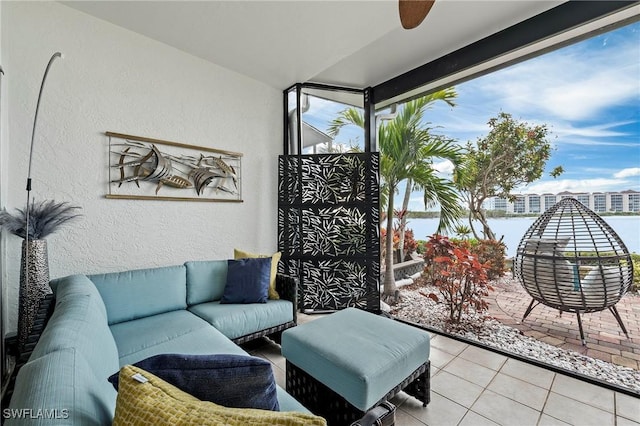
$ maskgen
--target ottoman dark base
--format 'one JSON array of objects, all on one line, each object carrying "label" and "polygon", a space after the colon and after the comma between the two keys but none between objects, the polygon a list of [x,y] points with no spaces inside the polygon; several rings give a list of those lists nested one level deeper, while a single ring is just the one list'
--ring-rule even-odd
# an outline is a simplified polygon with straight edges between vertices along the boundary
[{"label": "ottoman dark base", "polygon": [[[351,404],[338,394],[292,363],[286,360],[286,391],[315,414],[325,418],[329,426],[336,426],[349,425],[362,417],[365,413]],[[368,409],[373,408],[382,402],[391,398],[402,390],[421,401],[425,407],[430,401],[430,360],[423,364],[401,383],[390,391],[379,401]]]}]

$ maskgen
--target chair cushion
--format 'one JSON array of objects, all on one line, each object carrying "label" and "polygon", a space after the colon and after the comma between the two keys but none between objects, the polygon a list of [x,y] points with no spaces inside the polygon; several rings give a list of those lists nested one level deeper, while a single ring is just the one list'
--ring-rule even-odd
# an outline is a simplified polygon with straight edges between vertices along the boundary
[{"label": "chair cushion", "polygon": [[[135,366],[153,374],[185,392],[201,400],[213,402],[226,407],[262,409],[266,410],[279,411],[276,386],[271,364],[264,359],[245,355],[204,355],[160,354],[135,363]],[[108,379],[117,391],[119,374],[115,373]]]},{"label": "chair cushion", "polygon": [[[248,425],[271,424],[299,426],[327,425],[324,419],[309,414],[286,412],[276,412],[265,410],[229,408],[206,401],[201,401],[171,385],[150,373],[133,366],[124,366],[120,373],[120,385],[117,400],[113,426],[137,424],[172,425],[182,424],[213,425],[223,424],[243,426]],[[143,383],[133,378],[135,374]]]},{"label": "chair cushion", "polygon": [[526,242],[524,256],[522,260],[522,278],[526,285],[527,290],[533,297],[545,299],[550,303],[563,305],[580,296],[576,291],[579,286],[577,266],[571,264],[563,254],[569,238],[552,239],[530,238]]},{"label": "chair cushion", "polygon": [[586,307],[591,307],[595,308],[605,306],[610,306],[618,302],[623,294],[624,284],[628,277],[628,270],[626,267],[612,266],[603,266],[599,267],[593,267],[581,281],[581,289],[584,296],[584,302]]},{"label": "chair cushion", "polygon": [[227,260],[213,260],[211,261],[191,261],[185,263],[187,284],[187,304],[191,305],[213,301],[220,300],[224,292],[227,278]]},{"label": "chair cushion", "polygon": [[229,339],[233,339],[293,321],[293,307],[291,302],[286,300],[269,300],[264,304],[222,304],[219,302],[212,302],[191,306],[189,310],[212,325]]},{"label": "chair cushion", "polygon": [[353,405],[363,411],[367,411],[386,394],[401,383],[423,364],[428,361],[430,349],[430,338],[428,332],[390,319],[353,308],[349,308],[330,315],[284,331],[282,337],[282,353],[285,358],[340,395]]},{"label": "chair cushion", "polygon": [[94,283],[101,295],[107,309],[109,325],[157,314],[186,308],[186,273],[184,265],[175,266],[93,275],[88,276]]},{"label": "chair cushion", "polygon": [[251,258],[271,258],[271,267],[269,289],[269,299],[276,300],[280,298],[278,293],[276,289],[276,277],[278,269],[278,264],[280,260],[281,256],[281,252],[277,252],[272,255],[255,254],[238,249],[234,249],[234,259]]},{"label": "chair cushion", "polygon": [[248,259],[228,260],[227,279],[223,295],[220,302],[224,304],[231,303],[231,304],[264,303],[268,300],[268,293],[271,265],[271,258],[246,258]]}]

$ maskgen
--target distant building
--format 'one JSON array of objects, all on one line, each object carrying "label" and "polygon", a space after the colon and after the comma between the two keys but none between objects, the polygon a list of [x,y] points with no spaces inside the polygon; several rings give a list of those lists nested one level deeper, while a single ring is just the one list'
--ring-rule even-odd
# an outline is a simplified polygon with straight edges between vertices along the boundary
[{"label": "distant building", "polygon": [[546,210],[557,202],[557,196],[553,194],[545,194],[544,197],[544,202],[542,206],[541,207],[541,211],[546,211]]},{"label": "distant building", "polygon": [[529,213],[540,213],[541,211],[541,197],[535,194],[531,194],[527,197],[529,202],[528,209]]},{"label": "distant building", "polygon": [[[640,212],[640,192],[636,191],[628,190],[626,191],[622,191],[623,197],[623,211],[636,212]],[[625,207],[624,201],[626,201],[626,205]],[[626,194],[626,198],[624,197]]]},{"label": "distant building", "polygon": [[565,191],[555,194],[546,193],[541,195],[535,194],[521,194],[515,195],[514,201],[510,201],[505,198],[496,197],[492,197],[488,199],[483,203],[483,207],[487,210],[505,211],[509,213],[522,214],[540,213],[545,211],[562,199],[572,197],[596,213],[613,212],[636,212],[640,213],[640,191],[627,190],[619,192],[600,192],[588,193],[584,192],[576,193]]},{"label": "distant building", "polygon": [[594,193],[593,196],[593,206],[592,210],[597,213],[601,212],[605,212],[607,211],[606,204],[606,195],[603,193]]},{"label": "distant building", "polygon": [[494,205],[494,210],[507,211],[507,208],[509,203],[507,199],[503,198],[495,198]]}]

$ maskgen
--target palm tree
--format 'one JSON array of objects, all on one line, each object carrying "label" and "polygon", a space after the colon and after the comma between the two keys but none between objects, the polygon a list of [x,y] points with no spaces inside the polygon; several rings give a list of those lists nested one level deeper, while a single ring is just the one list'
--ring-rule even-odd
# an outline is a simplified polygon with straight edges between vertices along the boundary
[{"label": "palm tree", "polygon": [[[420,98],[424,103],[423,112],[431,108],[434,103],[438,101],[442,101],[446,103],[451,107],[455,106],[454,99],[458,96],[454,88],[448,88],[424,96]],[[407,212],[411,194],[414,191],[424,191],[425,189],[418,184],[414,184],[413,178],[408,178],[405,186],[405,190],[402,207],[401,211]],[[425,209],[435,207],[434,197],[430,196],[429,197],[425,191],[424,201]],[[399,247],[401,260],[405,255],[404,250],[404,233],[400,233]],[[405,229],[408,217],[405,213],[400,219],[399,229]],[[442,137],[441,136],[437,136],[431,135],[432,138]],[[430,167],[430,162],[424,166]],[[410,143],[413,141],[407,141]]]},{"label": "palm tree", "polygon": [[[406,103],[392,120],[380,124],[378,128],[378,141],[380,148],[380,173],[382,181],[381,192],[382,205],[386,207],[387,230],[385,244],[386,249],[383,299],[388,302],[396,302],[398,293],[393,273],[393,226],[394,196],[401,182],[410,179],[413,187],[417,187],[424,191],[425,207],[439,203],[441,209],[438,231],[451,227],[456,221],[461,212],[461,208],[458,202],[458,194],[450,181],[437,176],[432,166],[433,158],[450,159],[455,164],[459,163],[460,148],[453,141],[431,135],[430,130],[422,122],[425,109],[437,100],[449,97],[452,89],[442,91]],[[329,128],[329,134],[334,138],[345,125],[352,124],[364,127],[363,113],[352,107],[340,113]]]}]

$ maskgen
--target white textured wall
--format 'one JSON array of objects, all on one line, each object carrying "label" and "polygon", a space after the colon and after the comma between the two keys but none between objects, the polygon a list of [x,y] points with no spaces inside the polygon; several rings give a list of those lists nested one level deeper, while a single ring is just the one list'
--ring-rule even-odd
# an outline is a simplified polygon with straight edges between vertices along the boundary
[{"label": "white textured wall", "polygon": [[[2,59],[7,75],[5,83],[8,106],[8,140],[2,139],[8,160],[6,203],[8,209],[24,206],[29,143],[34,110],[40,83],[47,61],[56,50],[64,53],[64,59],[55,61],[48,76],[40,109],[32,173],[34,198],[67,201],[82,206],[84,218],[48,238],[51,278],[77,273],[93,273],[176,264],[189,260],[230,258],[235,247],[264,252],[275,251],[277,214],[277,156],[281,150],[281,91],[54,2],[10,2],[2,1]],[[243,203],[218,203],[105,200],[108,178],[106,137],[102,134],[106,130],[243,152]],[[6,249],[9,329],[15,329],[21,239],[9,235]]]},{"label": "white textured wall", "polygon": [[[6,257],[4,247],[6,243],[6,235],[0,229],[0,325],[0,347],[2,350],[2,357],[0,362],[3,363],[0,369],[3,375],[4,380],[5,363],[4,352],[4,332],[6,325],[6,299],[5,295],[6,269],[5,264]],[[4,140],[6,140],[5,134],[6,130],[6,97],[3,95],[0,99],[0,209],[5,205],[5,197],[8,179],[6,173],[8,163],[4,154],[5,148]],[[3,62],[2,47],[2,5],[0,2],[0,66]],[[0,86],[0,93],[4,88],[4,82]]]}]

